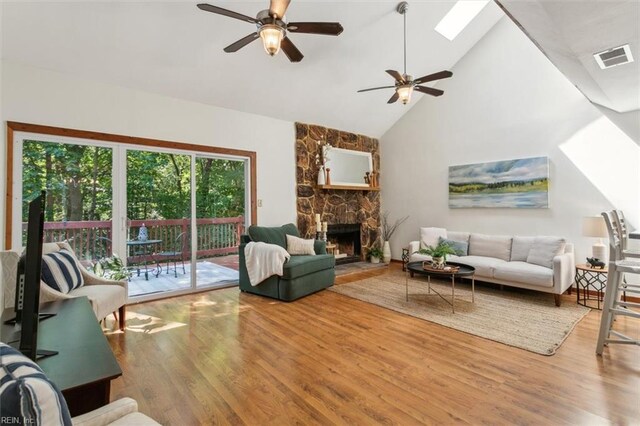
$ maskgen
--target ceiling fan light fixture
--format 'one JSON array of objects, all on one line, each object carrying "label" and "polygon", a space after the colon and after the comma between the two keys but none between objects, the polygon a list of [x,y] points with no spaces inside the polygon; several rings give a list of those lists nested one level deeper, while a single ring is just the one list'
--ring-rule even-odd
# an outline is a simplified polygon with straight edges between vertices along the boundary
[{"label": "ceiling fan light fixture", "polygon": [[399,97],[399,99],[402,103],[404,105],[408,104],[411,100],[411,96],[413,91],[413,85],[411,84],[407,84],[405,85],[401,85],[397,87],[396,91]]},{"label": "ceiling fan light fixture", "polygon": [[281,45],[282,40],[285,34],[284,29],[277,25],[273,24],[265,24],[259,29],[259,34],[262,40],[264,49],[270,56],[274,56],[279,52]]}]

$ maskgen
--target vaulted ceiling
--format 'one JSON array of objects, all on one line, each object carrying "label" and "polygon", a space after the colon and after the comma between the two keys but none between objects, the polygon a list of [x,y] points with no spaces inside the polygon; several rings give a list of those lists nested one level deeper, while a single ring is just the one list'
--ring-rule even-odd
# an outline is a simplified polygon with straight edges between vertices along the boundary
[{"label": "vaulted ceiling", "polygon": [[[525,1],[515,0],[499,0],[508,13],[566,77],[593,102],[620,113],[640,110],[640,0],[609,0],[605,1],[583,0],[564,1],[532,0]],[[596,53],[621,46],[629,43],[634,62],[605,69],[600,69],[593,56]]]},{"label": "vaulted ceiling", "polygon": [[[255,30],[250,24],[204,12],[196,8],[196,1],[161,2],[2,2],[2,59],[150,92],[291,121],[309,122],[379,137],[399,119],[412,105],[385,104],[392,92],[381,91],[356,94],[357,89],[394,84],[384,69],[402,70],[402,16],[395,11],[397,1],[361,1],[337,2],[293,0],[287,13],[288,21],[340,21],[345,29],[339,37],[296,34],[290,37],[305,56],[301,63],[290,63],[282,53],[272,58],[265,54],[260,42],[255,42],[236,53],[228,54],[221,51],[225,46]],[[433,31],[435,26],[454,4],[453,0],[433,1],[409,1],[408,24],[408,73],[416,77],[451,68],[504,14],[492,1],[453,42]],[[251,16],[268,7],[268,0],[258,2],[232,1],[210,1],[210,3]],[[438,102],[438,98],[427,96],[426,102]],[[426,95],[414,94],[414,100]]]}]

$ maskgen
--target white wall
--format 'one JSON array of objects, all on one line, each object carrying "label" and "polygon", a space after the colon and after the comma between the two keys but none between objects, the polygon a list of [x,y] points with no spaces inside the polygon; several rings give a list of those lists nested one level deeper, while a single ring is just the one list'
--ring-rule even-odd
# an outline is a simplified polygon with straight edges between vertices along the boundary
[{"label": "white wall", "polygon": [[[580,263],[589,254],[594,241],[581,236],[582,217],[600,214],[604,209],[621,208],[637,227],[640,216],[640,148],[586,99],[507,18],[503,18],[453,69],[454,76],[438,85],[446,93],[437,99],[426,95],[381,138],[383,209],[390,211],[392,219],[410,214],[410,219],[401,227],[391,242],[393,258],[399,259],[402,247],[418,237],[419,226],[439,226],[452,230],[511,235],[559,235],[576,244],[576,258]],[[548,156],[550,160],[550,209],[448,209],[448,166],[528,157]]]}]

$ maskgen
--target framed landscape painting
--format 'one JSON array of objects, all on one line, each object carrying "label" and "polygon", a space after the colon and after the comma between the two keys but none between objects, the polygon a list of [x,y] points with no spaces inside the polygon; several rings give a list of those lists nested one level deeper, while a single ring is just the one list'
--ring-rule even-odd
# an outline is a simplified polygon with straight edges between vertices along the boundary
[{"label": "framed landscape painting", "polygon": [[521,159],[453,166],[449,166],[449,208],[549,208],[548,191],[549,167],[548,157],[534,157]]}]

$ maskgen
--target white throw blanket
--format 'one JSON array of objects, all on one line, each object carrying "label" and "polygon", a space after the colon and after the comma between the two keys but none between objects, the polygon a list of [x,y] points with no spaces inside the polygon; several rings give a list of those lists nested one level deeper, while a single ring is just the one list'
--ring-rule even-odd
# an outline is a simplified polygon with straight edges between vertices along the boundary
[{"label": "white throw blanket", "polygon": [[273,275],[283,275],[283,265],[290,257],[289,253],[283,248],[275,244],[270,244],[262,242],[249,242],[245,247],[244,251],[245,255],[246,265],[251,285],[256,286],[266,279]]}]

